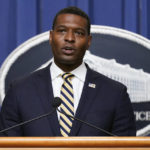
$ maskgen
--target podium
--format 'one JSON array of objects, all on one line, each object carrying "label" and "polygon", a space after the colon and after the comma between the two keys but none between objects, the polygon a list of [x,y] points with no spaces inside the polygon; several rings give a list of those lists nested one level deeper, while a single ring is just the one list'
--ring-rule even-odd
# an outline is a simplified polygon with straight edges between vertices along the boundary
[{"label": "podium", "polygon": [[148,137],[67,137],[69,138],[63,137],[0,137],[0,150],[47,150],[94,150],[150,150],[150,138]]}]

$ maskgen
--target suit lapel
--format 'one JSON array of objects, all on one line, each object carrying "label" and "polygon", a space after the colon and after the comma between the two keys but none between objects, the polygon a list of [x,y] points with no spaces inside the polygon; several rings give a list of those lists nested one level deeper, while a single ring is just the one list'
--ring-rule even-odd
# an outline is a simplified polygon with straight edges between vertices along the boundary
[{"label": "suit lapel", "polygon": [[[52,84],[49,70],[50,66],[48,66],[40,71],[35,79],[35,83],[37,88],[37,93],[39,94],[40,100],[42,106],[44,111],[42,112],[45,113],[50,112],[53,108],[51,104],[52,104],[52,100],[54,99],[52,88]],[[76,116],[74,117],[81,119],[81,120],[85,120],[87,114],[92,102],[93,102],[94,99],[97,91],[95,90],[97,89],[90,86],[88,85],[93,84],[97,85],[94,82],[96,77],[97,79],[97,75],[95,75],[91,69],[87,67],[87,73],[85,82],[80,100],[79,105],[76,112]],[[48,117],[47,118],[49,122],[49,130],[54,134],[51,136],[61,136],[60,131],[60,129],[58,120],[57,111],[50,116]],[[79,134],[80,128],[82,124],[78,121],[74,121],[73,124],[71,131],[69,136],[75,136]]]},{"label": "suit lapel", "polygon": [[[91,104],[93,101],[96,94],[96,87],[95,88],[94,86],[96,86],[96,84],[95,82],[94,84],[95,78],[95,74],[93,74],[91,69],[87,67],[87,73],[85,83],[83,89],[83,90],[80,100],[77,110],[75,117],[80,119],[84,121],[86,117],[86,113],[87,114],[89,109],[90,109]],[[70,136],[74,136],[78,135],[78,133],[82,124],[78,121],[74,121],[70,135]],[[93,86],[92,88],[92,84]]]},{"label": "suit lapel", "polygon": [[[52,106],[52,102],[54,99],[52,88],[52,84],[50,74],[50,64],[49,66],[40,71],[36,79],[35,80],[36,85],[40,99],[40,101],[42,105],[44,112],[45,113],[52,111],[54,108]],[[48,121],[50,126],[48,130],[52,129],[51,131],[53,134],[53,136],[60,136],[60,134],[58,118],[56,110],[52,115],[47,117]]]}]

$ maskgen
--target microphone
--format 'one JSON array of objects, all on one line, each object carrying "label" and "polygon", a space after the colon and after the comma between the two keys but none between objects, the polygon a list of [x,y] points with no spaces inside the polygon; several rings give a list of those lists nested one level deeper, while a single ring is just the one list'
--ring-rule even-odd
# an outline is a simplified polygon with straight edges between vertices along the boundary
[{"label": "microphone", "polygon": [[52,114],[56,111],[57,107],[59,107],[61,103],[61,102],[60,98],[57,97],[53,99],[55,100],[52,101],[53,110],[52,111],[45,114],[39,116],[26,121],[20,123],[13,126],[7,128],[0,131],[0,133],[2,133],[17,127],[27,124],[33,121],[35,121],[42,118],[46,117]]},{"label": "microphone", "polygon": [[[118,136],[107,131],[92,124],[87,122],[75,117],[68,114],[59,110],[57,106],[56,110],[61,113],[73,119],[78,121],[91,127],[98,130],[103,132],[107,134],[112,136],[116,136],[116,137]],[[62,101],[58,96],[57,99],[58,101]]]}]

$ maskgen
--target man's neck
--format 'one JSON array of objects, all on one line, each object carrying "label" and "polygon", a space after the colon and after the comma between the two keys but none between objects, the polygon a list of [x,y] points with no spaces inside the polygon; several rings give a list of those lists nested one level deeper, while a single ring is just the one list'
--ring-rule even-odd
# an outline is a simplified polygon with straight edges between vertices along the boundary
[{"label": "man's neck", "polygon": [[55,62],[55,63],[59,68],[65,72],[70,72],[74,70],[82,64],[82,61],[81,63],[72,65],[73,64],[62,64],[60,65]]}]

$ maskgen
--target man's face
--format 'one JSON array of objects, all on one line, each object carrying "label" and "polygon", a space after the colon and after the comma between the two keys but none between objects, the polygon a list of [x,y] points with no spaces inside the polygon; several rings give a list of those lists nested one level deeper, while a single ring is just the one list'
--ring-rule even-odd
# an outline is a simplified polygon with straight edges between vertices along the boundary
[{"label": "man's face", "polygon": [[84,18],[80,16],[72,14],[60,14],[57,18],[54,29],[53,31],[50,31],[50,43],[51,45],[55,63],[61,68],[62,68],[65,66],[73,66],[73,68],[75,68],[79,66],[82,62],[85,52],[89,47],[91,41],[91,37],[92,36],[88,35],[87,28],[87,20]]}]

